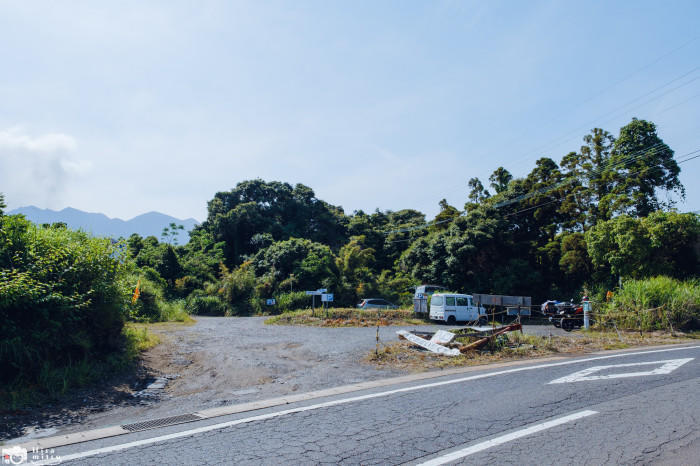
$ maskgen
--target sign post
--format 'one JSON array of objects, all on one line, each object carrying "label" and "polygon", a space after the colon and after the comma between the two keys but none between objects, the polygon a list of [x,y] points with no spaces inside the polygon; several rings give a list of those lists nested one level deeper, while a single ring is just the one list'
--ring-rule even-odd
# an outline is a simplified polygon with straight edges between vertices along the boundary
[{"label": "sign post", "polygon": [[[315,308],[315,296],[318,295],[322,297],[322,302],[323,300],[323,296],[327,291],[327,289],[317,289],[319,290],[311,291],[306,291],[305,293],[312,296],[312,317],[314,316]],[[331,302],[332,300],[332,293],[331,296]]]},{"label": "sign post", "polygon": [[332,293],[325,293],[325,292],[321,294],[321,300],[325,309],[326,317],[328,317],[328,303],[333,302],[333,297],[334,297]]},{"label": "sign post", "polygon": [[584,327],[587,331],[590,327],[590,320],[589,313],[591,309],[591,304],[588,297],[584,295],[583,300],[584,322]]}]

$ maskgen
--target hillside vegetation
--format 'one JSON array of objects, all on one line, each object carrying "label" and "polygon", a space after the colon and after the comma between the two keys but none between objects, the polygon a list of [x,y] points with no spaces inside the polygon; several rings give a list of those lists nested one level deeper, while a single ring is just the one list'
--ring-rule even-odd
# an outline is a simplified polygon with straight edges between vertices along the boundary
[{"label": "hillside vegetation", "polygon": [[[651,122],[634,119],[615,136],[598,127],[583,137],[583,145],[557,161],[543,156],[525,177],[515,178],[503,167],[496,167],[486,186],[477,177],[465,181],[464,205],[458,208],[440,200],[440,211],[433,220],[414,209],[349,213],[318,198],[310,187],[260,179],[239,182],[231,191],[217,192],[208,203],[208,218],[191,232],[187,245],[176,245],[177,225],[164,232],[161,239],[134,234],[118,243],[72,231],[60,224],[35,227],[22,217],[2,215],[4,204],[0,195],[0,315],[5,330],[0,338],[0,369],[12,380],[6,387],[25,385],[57,387],[55,374],[62,373],[63,387],[70,385],[70,372],[113,364],[125,354],[131,333],[123,331],[125,321],[188,320],[187,314],[227,315],[275,314],[311,307],[305,291],[326,288],[336,296],[334,306],[352,308],[364,297],[381,297],[408,307],[416,284],[433,283],[458,291],[532,296],[535,303],[549,298],[578,299],[586,289],[601,303],[607,290],[616,290],[615,299],[600,311],[620,316],[621,325],[648,329],[697,327],[697,289],[700,216],[678,213],[669,199],[685,195],[679,179],[680,165]],[[275,306],[265,305],[268,298],[276,298]]]}]

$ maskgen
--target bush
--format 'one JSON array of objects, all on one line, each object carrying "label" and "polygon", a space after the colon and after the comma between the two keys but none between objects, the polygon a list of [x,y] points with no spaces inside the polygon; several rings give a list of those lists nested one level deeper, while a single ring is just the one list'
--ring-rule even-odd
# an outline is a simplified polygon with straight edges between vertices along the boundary
[{"label": "bush", "polygon": [[153,322],[161,320],[161,305],[164,301],[163,294],[163,288],[157,282],[151,281],[149,278],[143,277],[134,281],[134,288],[138,283],[140,295],[136,301],[130,304],[130,310],[129,319],[138,322]]},{"label": "bush", "polygon": [[290,311],[309,308],[311,307],[311,297],[303,291],[284,293],[277,298],[277,307],[280,312]]},{"label": "bush", "polygon": [[204,315],[208,315],[221,316],[226,314],[226,306],[217,296],[203,296],[195,295],[188,297],[185,308],[189,314]]},{"label": "bush", "polygon": [[611,302],[606,305],[602,311],[603,317],[614,320],[619,327],[629,329],[639,329],[646,331],[669,329],[671,324],[674,329],[689,330],[698,328],[700,321],[700,282],[696,280],[681,281],[664,276],[660,276],[643,280],[630,280],[624,283],[623,287],[615,294]]},{"label": "bush", "polygon": [[163,301],[159,303],[159,321],[168,322],[186,322],[191,320],[185,306],[185,300],[174,300],[172,301]]},{"label": "bush", "polygon": [[0,216],[0,319],[3,331],[0,337],[0,373],[4,374],[9,385],[13,382],[22,381],[27,385],[45,386],[64,367],[62,379],[69,373],[78,374],[82,380],[85,367],[118,353],[123,349],[122,330],[126,315],[126,308],[130,294],[123,257],[109,239],[93,238],[84,233],[65,229],[36,227],[20,216]]},{"label": "bush", "polygon": [[140,295],[138,299],[130,304],[129,320],[137,322],[152,322],[175,321],[183,322],[189,320],[184,300],[167,300],[164,296],[165,292],[163,284],[159,282],[155,282],[144,276],[137,280],[131,279],[139,284]]},{"label": "bush", "polygon": [[217,291],[227,306],[227,310],[226,315],[249,315],[259,310],[260,306],[255,287],[255,275],[250,262],[245,262],[237,268],[230,272],[224,266],[222,269],[221,288]]}]

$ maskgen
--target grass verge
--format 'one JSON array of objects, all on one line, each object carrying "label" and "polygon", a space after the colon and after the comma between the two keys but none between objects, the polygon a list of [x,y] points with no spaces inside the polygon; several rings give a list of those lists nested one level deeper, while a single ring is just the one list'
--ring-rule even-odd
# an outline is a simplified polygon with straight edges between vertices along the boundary
[{"label": "grass verge", "polygon": [[377,351],[373,351],[365,357],[365,362],[385,368],[389,367],[418,372],[431,369],[479,365],[525,359],[531,359],[559,354],[580,354],[597,351],[666,344],[674,344],[694,341],[700,337],[699,332],[672,335],[664,332],[645,333],[641,335],[637,332],[612,332],[589,331],[566,336],[543,337],[512,332],[507,334],[507,341],[502,339],[493,351],[486,349],[482,351],[475,351],[452,357],[438,355],[417,347],[404,340],[383,344]]},{"label": "grass verge", "polygon": [[120,352],[109,355],[102,359],[86,358],[71,363],[62,367],[50,367],[47,363],[42,369],[37,380],[31,383],[23,380],[16,380],[0,388],[0,412],[11,412],[26,407],[39,404],[62,397],[71,389],[83,387],[102,379],[111,377],[116,374],[132,368],[142,352],[155,346],[160,343],[160,338],[149,331],[146,324],[127,323],[122,330],[123,344]]},{"label": "grass verge", "polygon": [[366,327],[400,325],[417,325],[426,324],[423,320],[416,318],[412,310],[392,309],[381,310],[373,309],[368,310],[349,308],[332,308],[327,310],[317,309],[313,314],[311,310],[305,310],[289,311],[265,320],[265,324],[272,325],[296,325],[330,327]]}]

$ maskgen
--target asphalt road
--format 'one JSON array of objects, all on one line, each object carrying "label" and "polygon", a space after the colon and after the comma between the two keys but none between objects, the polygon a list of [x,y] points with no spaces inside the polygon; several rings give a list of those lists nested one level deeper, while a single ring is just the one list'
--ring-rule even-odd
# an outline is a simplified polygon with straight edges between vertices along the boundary
[{"label": "asphalt road", "polygon": [[63,463],[92,465],[141,464],[442,464],[446,463],[492,464],[697,464],[700,457],[700,345],[587,356],[578,358],[478,370],[303,402],[61,447],[52,453],[63,458]]}]

